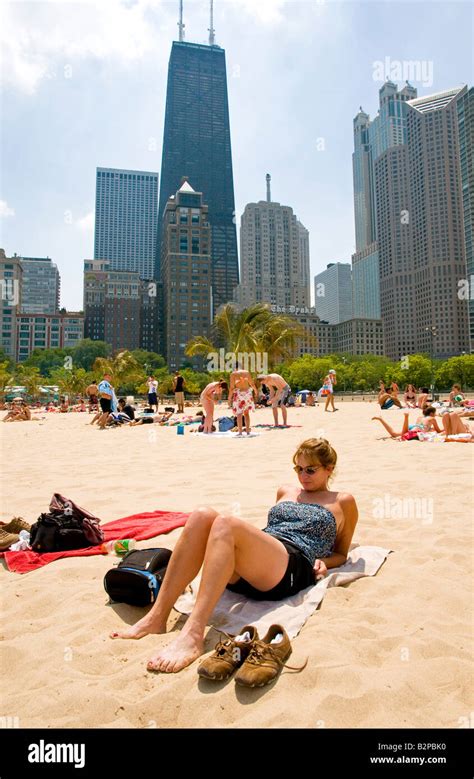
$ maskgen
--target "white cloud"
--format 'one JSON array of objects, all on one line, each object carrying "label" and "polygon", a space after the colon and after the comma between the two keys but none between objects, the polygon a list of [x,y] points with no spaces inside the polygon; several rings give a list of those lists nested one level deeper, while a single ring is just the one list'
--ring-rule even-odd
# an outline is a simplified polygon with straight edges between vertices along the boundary
[{"label": "white cloud", "polygon": [[281,23],[286,18],[282,11],[288,0],[226,0],[230,4],[240,9],[247,14],[255,18],[259,22],[265,24],[270,24]]},{"label": "white cloud", "polygon": [[79,229],[83,231],[92,233],[94,231],[95,217],[94,213],[95,212],[91,211],[83,217],[77,220],[75,224]]},{"label": "white cloud", "polygon": [[4,218],[11,217],[15,216],[15,212],[8,204],[5,200],[0,200],[0,218]]},{"label": "white cloud", "polygon": [[153,22],[162,23],[173,9],[163,0],[136,0],[135,4],[124,3],[119,0],[91,0],[81,3],[64,1],[62,2],[39,2],[33,6],[28,3],[9,3],[4,5],[0,42],[3,62],[2,79],[5,85],[33,95],[43,78],[49,78],[58,65],[63,67],[83,58],[114,59],[125,63],[140,59],[157,46]]}]

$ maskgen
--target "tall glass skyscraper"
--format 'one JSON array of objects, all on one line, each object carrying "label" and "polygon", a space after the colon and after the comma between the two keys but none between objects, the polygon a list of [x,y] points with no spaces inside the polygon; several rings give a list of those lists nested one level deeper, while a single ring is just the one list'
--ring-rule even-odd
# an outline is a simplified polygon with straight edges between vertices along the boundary
[{"label": "tall glass skyscraper", "polygon": [[97,168],[95,222],[94,259],[108,261],[111,269],[138,273],[141,279],[153,279],[157,229],[158,173],[143,171],[103,168]]},{"label": "tall glass skyscraper", "polygon": [[474,353],[474,222],[474,87],[472,87],[458,99],[458,118],[461,174],[462,182],[463,213],[467,274],[467,279],[469,286],[469,299],[470,351]]},{"label": "tall glass skyscraper", "polygon": [[389,149],[406,144],[406,131],[407,101],[416,98],[417,90],[407,83],[400,91],[392,81],[388,81],[379,89],[379,112],[371,122],[369,115],[361,109],[353,120],[354,142],[353,165],[356,253],[352,256],[353,268],[353,316],[365,318],[380,318],[379,262],[377,237],[377,202],[375,188],[375,164],[378,158]]},{"label": "tall glass skyscraper", "polygon": [[205,45],[176,41],[172,45],[169,64],[159,206],[158,240],[156,250],[156,276],[161,277],[160,257],[163,216],[168,199],[177,192],[184,176],[188,178],[195,190],[202,193],[203,201],[208,207],[208,216],[211,229],[211,262],[214,311],[222,304],[231,301],[233,292],[238,283],[238,262],[229,115],[227,89],[225,51],[216,45]]}]

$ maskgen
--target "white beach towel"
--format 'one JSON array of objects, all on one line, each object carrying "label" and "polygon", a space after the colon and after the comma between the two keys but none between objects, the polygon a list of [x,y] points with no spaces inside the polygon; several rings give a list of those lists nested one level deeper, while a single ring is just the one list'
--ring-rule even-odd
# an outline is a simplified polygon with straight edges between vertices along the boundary
[{"label": "white beach towel", "polygon": [[[262,637],[272,624],[280,624],[285,628],[290,639],[294,638],[322,601],[328,588],[349,583],[359,578],[376,574],[389,554],[391,550],[373,546],[354,546],[349,553],[347,562],[342,566],[330,570],[329,574],[315,585],[281,601],[257,601],[249,599],[240,594],[227,590],[222,595],[209,621],[210,625],[236,636],[244,625],[254,625]],[[177,601],[174,608],[181,613],[190,614],[194,605],[199,585],[199,577],[192,582],[192,592],[185,592]]]},{"label": "white beach towel", "polygon": [[244,433],[240,436],[237,432],[233,432],[229,430],[224,432],[216,431],[210,434],[207,434],[203,432],[197,432],[192,435],[203,436],[207,438],[223,437],[230,438],[247,438],[256,437],[262,434],[258,432],[252,432],[249,434]]}]

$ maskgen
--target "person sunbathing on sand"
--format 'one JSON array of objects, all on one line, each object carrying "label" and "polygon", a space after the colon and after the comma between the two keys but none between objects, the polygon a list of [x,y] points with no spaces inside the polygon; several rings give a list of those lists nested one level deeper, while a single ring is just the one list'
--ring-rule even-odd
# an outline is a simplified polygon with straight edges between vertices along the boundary
[{"label": "person sunbathing on sand", "polygon": [[195,605],[181,632],[170,645],[158,651],[147,664],[149,671],[176,672],[189,665],[203,653],[205,628],[219,599],[226,588],[255,599],[281,600],[315,584],[316,579],[324,577],[329,569],[342,565],[346,560],[358,517],[357,505],[351,494],[329,490],[328,483],[333,473],[337,459],[336,452],[325,438],[302,441],[292,458],[300,485],[287,484],[278,488],[275,505],[270,509],[266,528],[262,530],[235,516],[224,515],[209,507],[198,508],[191,513],[174,550],[156,601],[149,613],[133,626],[110,634],[112,638],[139,639],[151,633],[165,633],[169,614],[176,600],[203,567],[200,585]]},{"label": "person sunbathing on sand", "polygon": [[[458,414],[447,414],[443,415],[442,419],[444,430],[441,430],[435,418],[436,412],[435,408],[428,406],[423,410],[423,417],[419,417],[414,425],[409,425],[409,413],[404,411],[404,422],[401,432],[397,433],[385,420],[380,417],[374,417],[371,419],[380,421],[392,438],[398,440],[410,440],[415,438],[414,434],[419,433],[423,436],[418,440],[429,440],[441,434],[445,436],[445,442],[455,441],[456,442],[467,442],[468,439],[464,439],[450,438],[452,436],[471,432],[468,427],[461,422]],[[454,416],[456,419],[451,421]]]},{"label": "person sunbathing on sand", "polygon": [[25,401],[21,398],[15,398],[11,409],[8,413],[3,419],[2,422],[25,421],[30,421],[32,417],[31,416],[31,412],[28,406]]}]

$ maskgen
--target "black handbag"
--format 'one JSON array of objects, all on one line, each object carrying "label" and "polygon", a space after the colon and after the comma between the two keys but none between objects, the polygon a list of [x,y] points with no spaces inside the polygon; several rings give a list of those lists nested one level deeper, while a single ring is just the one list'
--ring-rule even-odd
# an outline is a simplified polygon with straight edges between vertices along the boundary
[{"label": "black handbag", "polygon": [[92,546],[85,533],[82,519],[67,514],[55,513],[42,513],[36,523],[32,525],[30,533],[30,545],[33,551],[42,553],[64,551],[85,548]]},{"label": "black handbag", "polygon": [[128,552],[117,566],[107,572],[104,578],[104,587],[111,601],[126,603],[130,605],[143,606],[149,605],[155,601],[166,571],[172,551],[164,548],[150,548],[152,549],[134,550]]}]

